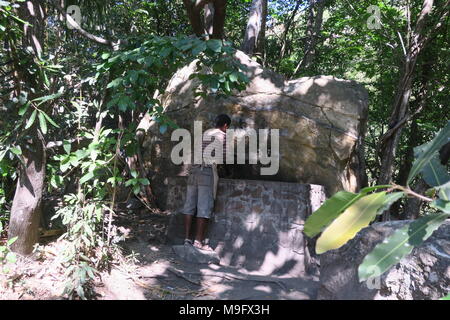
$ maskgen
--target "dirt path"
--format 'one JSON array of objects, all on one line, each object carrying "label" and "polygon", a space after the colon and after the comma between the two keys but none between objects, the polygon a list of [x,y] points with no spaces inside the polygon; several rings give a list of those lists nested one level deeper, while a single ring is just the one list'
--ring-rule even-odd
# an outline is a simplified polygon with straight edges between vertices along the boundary
[{"label": "dirt path", "polygon": [[[237,300],[266,299],[315,299],[319,280],[311,277],[297,278],[284,278],[251,274],[244,270],[215,264],[195,264],[182,261],[173,252],[171,246],[165,244],[165,233],[169,217],[163,213],[150,213],[146,210],[122,212],[116,221],[128,234],[128,239],[121,244],[127,257],[127,262],[113,267],[110,273],[103,272],[100,280],[94,286],[100,300],[151,300],[219,299],[224,300],[233,299]],[[33,257],[21,258],[8,275],[0,273],[0,300],[45,300],[62,299],[65,280],[63,267],[55,258],[62,249],[57,241],[52,241],[43,246],[40,258]]]},{"label": "dirt path", "polygon": [[197,264],[185,262],[178,258],[173,252],[171,246],[164,244],[164,235],[168,220],[166,215],[144,214],[136,217],[127,216],[122,222],[131,229],[130,239],[124,243],[124,249],[129,253],[138,253],[138,261],[133,269],[127,270],[116,268],[108,276],[103,279],[104,286],[97,289],[102,299],[227,299],[245,300],[250,299],[315,299],[318,285],[318,279],[313,277],[295,278],[284,278],[259,275],[235,268],[213,264]]}]

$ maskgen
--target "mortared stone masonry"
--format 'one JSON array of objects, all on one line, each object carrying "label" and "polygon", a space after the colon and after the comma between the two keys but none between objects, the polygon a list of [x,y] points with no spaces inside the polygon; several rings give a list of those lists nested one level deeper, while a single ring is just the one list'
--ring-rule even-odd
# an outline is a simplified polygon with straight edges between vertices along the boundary
[{"label": "mortared stone masonry", "polygon": [[[220,264],[242,268],[249,272],[254,272],[260,274],[285,276],[300,276],[313,269],[312,264],[314,260],[311,256],[311,246],[302,232],[306,217],[319,207],[325,199],[324,187],[318,185],[271,181],[226,179],[220,179],[214,211],[207,236],[210,246],[219,254]],[[184,204],[187,178],[179,176],[166,179],[168,190],[166,206],[173,213],[167,231],[167,242],[174,245],[183,243],[184,236],[183,215],[179,212]]]}]

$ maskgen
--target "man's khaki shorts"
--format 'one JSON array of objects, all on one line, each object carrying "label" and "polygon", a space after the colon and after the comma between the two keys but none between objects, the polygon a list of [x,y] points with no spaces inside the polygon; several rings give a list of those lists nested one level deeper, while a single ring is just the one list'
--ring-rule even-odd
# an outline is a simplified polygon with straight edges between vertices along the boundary
[{"label": "man's khaki shorts", "polygon": [[213,212],[214,202],[213,196],[214,180],[213,171],[211,167],[192,167],[188,179],[186,198],[184,206],[181,213],[189,215],[194,215],[195,211],[197,211],[197,217],[204,218],[211,218],[212,210]]}]

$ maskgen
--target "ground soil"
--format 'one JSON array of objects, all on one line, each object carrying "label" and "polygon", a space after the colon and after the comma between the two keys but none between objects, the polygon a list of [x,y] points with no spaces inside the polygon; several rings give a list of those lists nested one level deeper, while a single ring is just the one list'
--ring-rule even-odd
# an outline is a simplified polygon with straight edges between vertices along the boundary
[{"label": "ground soil", "polygon": [[[317,293],[318,281],[317,277],[285,278],[258,275],[234,268],[215,264],[196,264],[184,262],[174,254],[170,245],[165,244],[165,233],[168,222],[168,215],[164,212],[150,213],[146,208],[121,212],[115,222],[127,232],[127,239],[121,243],[125,259],[122,263],[114,265],[109,272],[104,271],[94,285],[95,298],[101,300],[136,300],[227,299],[241,300],[256,299],[314,299]],[[29,257],[21,257],[8,273],[0,273],[0,299],[17,300],[41,300],[66,299],[62,293],[64,288],[64,269],[56,258],[56,254],[62,245],[55,237],[42,239],[39,252]]]}]

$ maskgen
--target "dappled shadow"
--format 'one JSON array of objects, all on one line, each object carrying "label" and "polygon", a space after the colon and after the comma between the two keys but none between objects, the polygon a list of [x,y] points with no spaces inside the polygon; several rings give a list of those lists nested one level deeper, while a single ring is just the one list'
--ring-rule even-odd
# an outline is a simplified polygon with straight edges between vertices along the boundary
[{"label": "dappled shadow", "polygon": [[[210,95],[204,99],[195,98],[192,92],[194,84],[189,78],[190,72],[188,68],[176,76],[178,80],[170,85],[162,100],[165,107],[165,112],[176,124],[192,133],[194,128],[194,120],[202,121],[204,131],[213,126],[214,119],[220,113],[228,113],[232,119],[231,129],[278,129],[280,136],[280,168],[276,174],[262,176],[260,172],[261,164],[249,164],[233,165],[232,173],[227,178],[297,182],[324,185],[328,196],[342,189],[353,191],[359,189],[362,179],[359,175],[359,164],[356,152],[367,118],[367,93],[357,82],[338,79],[330,76],[308,77],[287,81],[282,76],[260,66],[242,53],[241,58],[247,60],[248,76],[252,80],[245,91],[223,98]],[[161,135],[157,123],[148,132],[144,145],[147,172],[160,207],[165,209],[167,196],[167,177],[182,176],[187,175],[187,165],[173,165],[170,157],[172,149],[180,141],[171,141],[171,128]]]},{"label": "dappled shadow", "polygon": [[[131,274],[136,277],[145,284],[137,288],[145,299],[313,299],[317,296],[318,282],[317,274],[308,274],[305,269],[306,258],[302,253],[304,248],[302,235],[289,237],[289,230],[294,226],[293,222],[301,223],[298,212],[276,212],[272,215],[270,205],[258,214],[247,210],[256,210],[257,205],[236,212],[230,211],[220,211],[221,199],[217,204],[208,237],[210,244],[222,258],[220,264],[200,264],[183,261],[172,252],[171,245],[183,243],[182,216],[174,212],[169,215],[156,216],[143,212],[135,216],[124,216],[130,223],[131,237],[124,245],[128,253],[135,252],[140,253],[141,267]],[[176,207],[184,202],[183,176],[176,179],[180,193],[174,193],[171,201]],[[167,225],[166,233],[168,236],[166,245],[160,242],[163,231],[160,230],[157,237],[150,236],[155,234],[154,225],[163,223]],[[259,199],[262,206],[266,192],[248,191],[242,190],[250,200]],[[238,181],[222,179],[220,192],[225,196],[228,181],[229,192],[237,191],[230,188]],[[279,198],[288,197],[286,190],[277,183],[270,182],[268,187],[279,192]],[[295,185],[309,195],[308,186],[287,183],[293,193],[299,192]],[[311,212],[310,206],[305,205],[299,215]],[[259,187],[259,181],[247,181],[252,186]],[[120,294],[112,297],[119,299],[126,298]],[[294,252],[291,248],[294,244],[298,245]],[[237,194],[233,197],[243,196]]]},{"label": "dappled shadow", "polygon": [[[232,119],[232,128],[248,129],[280,129],[280,169],[276,175],[261,176],[259,164],[233,165],[227,177],[235,180],[221,179],[215,211],[209,234],[210,245],[219,253],[223,265],[218,268],[233,268],[243,274],[255,273],[261,276],[283,278],[285,282],[294,284],[295,280],[309,282],[305,269],[314,270],[310,265],[309,244],[304,242],[302,230],[305,218],[312,210],[310,184],[324,185],[327,196],[343,188],[354,192],[360,184],[356,151],[367,117],[367,93],[355,82],[320,76],[288,81],[271,70],[265,69],[239,51],[237,57],[248,67],[247,76],[252,80],[245,91],[226,98],[211,96],[204,99],[195,98],[191,90],[195,84],[188,79],[192,71],[186,68],[175,76],[162,100],[167,115],[181,127],[193,132],[194,120],[203,121],[203,131],[212,126],[214,119],[219,113],[228,113]],[[156,124],[149,131],[144,144],[146,166],[152,186],[161,207],[175,212],[181,208],[184,199],[183,178],[188,172],[188,165],[174,165],[170,158],[172,149],[180,141],[170,141],[171,130],[161,134]],[[254,296],[288,297],[280,286],[255,283],[250,292]],[[174,213],[167,233],[173,244],[181,244],[183,240],[182,217]],[[238,284],[240,279],[222,285],[230,285],[215,297],[222,298],[242,292]],[[202,282],[207,280],[206,271],[214,267],[210,266],[188,266]],[[236,183],[236,179],[247,179],[242,189]],[[266,188],[271,183],[279,186]],[[287,182],[300,182],[306,185],[301,185]]]}]

